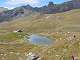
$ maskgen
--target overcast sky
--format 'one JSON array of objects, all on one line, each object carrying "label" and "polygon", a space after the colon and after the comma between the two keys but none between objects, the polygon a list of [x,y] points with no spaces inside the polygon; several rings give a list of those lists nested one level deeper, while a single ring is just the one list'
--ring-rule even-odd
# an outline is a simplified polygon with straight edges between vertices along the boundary
[{"label": "overcast sky", "polygon": [[49,1],[52,1],[57,4],[65,2],[70,0],[0,0],[0,7],[5,7],[10,9],[20,6],[29,4],[34,7],[39,7],[45,5],[47,5]]}]

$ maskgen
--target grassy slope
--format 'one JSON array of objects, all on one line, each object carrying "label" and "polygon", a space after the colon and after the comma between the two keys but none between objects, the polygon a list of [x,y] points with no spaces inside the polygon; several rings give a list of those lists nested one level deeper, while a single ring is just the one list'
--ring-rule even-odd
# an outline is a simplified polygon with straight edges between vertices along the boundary
[{"label": "grassy slope", "polygon": [[[20,18],[16,20],[9,22],[10,23],[5,22],[0,24],[0,40],[3,41],[9,41],[9,42],[17,40],[16,41],[18,40],[19,41],[17,42],[22,41],[23,36],[27,33],[31,33],[31,32],[35,33],[39,33],[44,35],[47,36],[48,36],[53,39],[54,37],[56,40],[55,44],[51,47],[48,48],[44,47],[33,46],[33,45],[21,43],[17,44],[7,45],[0,45],[0,49],[1,48],[5,49],[2,51],[1,49],[0,51],[3,52],[4,55],[5,53],[8,55],[6,57],[4,56],[5,58],[5,60],[7,59],[8,60],[19,60],[19,56],[20,57],[24,60],[26,59],[25,54],[24,56],[25,51],[26,53],[30,52],[34,52],[39,54],[44,58],[41,60],[54,60],[52,59],[57,60],[71,60],[72,53],[73,54],[75,54],[78,58],[78,60],[80,60],[80,33],[76,32],[75,33],[73,32],[68,33],[66,32],[64,31],[74,31],[80,31],[80,21],[79,23],[80,15],[80,9],[75,10],[69,11],[67,12],[54,14],[38,15],[39,16],[35,15],[32,15],[33,18],[30,17]],[[12,31],[16,30],[17,29],[24,29],[24,32],[22,33],[13,33]],[[18,56],[16,55],[17,51],[18,52],[22,55]],[[73,38],[74,33],[77,37],[75,38]],[[63,32],[54,32],[56,31],[63,31],[65,32],[61,33]],[[1,59],[0,57],[0,60],[2,60],[2,56],[0,55]],[[72,37],[72,39],[71,41],[69,37]],[[11,51],[15,52],[11,54],[10,52],[13,52]]]},{"label": "grassy slope", "polygon": [[3,30],[7,30],[11,31],[17,29],[23,29],[28,32],[47,32],[60,31],[64,31],[62,32],[69,31],[80,31],[80,9],[75,9],[77,10],[72,10],[67,12],[54,14],[49,14],[41,15],[37,14],[36,16],[36,14],[29,17],[20,18],[15,20],[8,23],[4,23],[0,24],[0,29]]},{"label": "grassy slope", "polygon": [[[44,35],[46,36],[47,35],[55,38],[56,40],[57,41],[53,44],[54,45],[48,48],[49,47],[43,47],[31,45],[27,43],[25,44],[26,43],[21,44],[23,43],[19,44],[9,44],[3,45],[5,44],[0,45],[0,47],[1,51],[0,49],[1,53],[0,54],[7,54],[6,56],[3,55],[3,56],[0,55],[1,59],[0,57],[0,60],[2,60],[3,57],[5,57],[4,59],[7,60],[19,60],[19,56],[20,58],[21,56],[22,60],[26,60],[27,58],[25,55],[25,53],[27,53],[31,52],[39,54],[42,58],[41,60],[73,60],[71,58],[72,54],[75,54],[78,58],[78,60],[80,60],[80,33],[76,32],[69,32],[71,33],[63,32],[55,32],[50,34],[46,33]],[[76,38],[73,38],[74,33],[76,36]],[[69,37],[73,37],[72,38],[70,41]],[[20,53],[20,55],[17,55],[17,53]],[[11,53],[12,52],[14,53]]]},{"label": "grassy slope", "polygon": [[[35,13],[30,16],[25,17],[16,19],[14,20],[13,21],[0,23],[0,36],[1,40],[6,40],[4,39],[9,40],[10,39],[11,40],[15,40],[16,39],[17,41],[18,38],[22,38],[17,36],[19,35],[17,34],[11,33],[15,30],[20,29],[24,30],[25,33],[26,31],[25,35],[27,33],[44,33],[53,32],[60,31],[58,32],[63,31],[63,32],[70,31],[74,32],[73,31],[75,32],[76,31],[80,31],[80,19],[79,21],[80,17],[80,9],[75,9],[77,10],[73,10],[61,13],[53,14],[47,14],[43,15],[38,13]],[[23,36],[25,34],[23,33],[20,34]]]}]

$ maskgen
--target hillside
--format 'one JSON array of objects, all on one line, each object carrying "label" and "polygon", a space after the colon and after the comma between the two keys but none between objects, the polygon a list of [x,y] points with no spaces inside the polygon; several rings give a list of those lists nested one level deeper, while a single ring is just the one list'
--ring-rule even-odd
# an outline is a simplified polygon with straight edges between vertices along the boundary
[{"label": "hillside", "polygon": [[54,4],[54,2],[49,2],[47,5],[39,7],[33,7],[29,5],[26,5],[14,8],[15,9],[8,10],[1,13],[0,14],[0,22],[8,21],[12,21],[14,18],[18,18],[31,15],[32,14],[35,12],[43,14],[53,14],[63,12],[69,11],[73,9],[74,9],[73,2],[71,1],[67,1],[69,2],[65,2],[60,4]]},{"label": "hillside", "polygon": [[0,7],[0,13],[1,13],[8,10],[7,8]]},{"label": "hillside", "polygon": [[18,18],[13,20],[14,21],[0,23],[0,30],[4,31],[5,30],[9,31],[13,31],[17,29],[22,29],[27,32],[53,32],[57,31],[64,32],[68,31],[75,32],[75,31],[78,32],[80,31],[80,19],[79,21],[80,17],[80,9],[77,9],[73,10],[61,13],[51,14],[43,14],[35,13],[31,15],[26,17],[26,16],[22,18]]}]

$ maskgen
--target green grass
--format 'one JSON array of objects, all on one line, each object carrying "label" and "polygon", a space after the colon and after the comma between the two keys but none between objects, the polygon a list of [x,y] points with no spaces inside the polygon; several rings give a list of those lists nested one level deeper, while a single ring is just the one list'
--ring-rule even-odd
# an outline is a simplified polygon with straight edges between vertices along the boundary
[{"label": "green grass", "polygon": [[[42,60],[71,60],[71,58],[72,54],[76,54],[78,58],[78,60],[80,60],[80,31],[79,33],[80,29],[80,9],[75,9],[77,10],[72,10],[67,12],[54,14],[37,15],[35,13],[35,17],[33,14],[31,17],[27,17],[16,19],[13,21],[8,22],[0,23],[0,41],[5,42],[12,42],[16,41],[17,43],[18,44],[0,44],[0,48],[1,48],[5,49],[3,50],[0,49],[0,51],[4,53],[4,54],[6,53],[7,55],[5,59],[6,60],[19,60],[19,56],[20,57],[24,60],[26,59],[25,54],[24,56],[25,51],[27,53],[31,52],[38,53],[42,58]],[[27,34],[31,34],[29,33],[37,34],[35,33],[40,34],[42,34],[40,35],[46,36],[54,40],[54,38],[56,42],[52,45],[54,46],[46,47],[36,46],[28,43],[26,42],[25,44],[24,40],[24,36]],[[13,31],[21,29],[25,32],[19,33],[14,33]],[[69,37],[73,37],[73,35],[76,35],[76,39],[75,37],[74,39],[70,40]],[[18,52],[22,54],[20,56],[14,55]],[[9,53],[13,51],[13,52],[15,53],[11,54]],[[1,59],[2,57],[0,54],[0,60],[3,60]],[[23,43],[18,43],[20,42],[21,42]]]},{"label": "green grass", "polygon": [[62,13],[52,14],[48,14],[40,15],[36,13],[37,14],[30,16],[32,17],[25,17],[16,19],[10,22],[5,23],[7,22],[5,22],[0,24],[0,30],[3,30],[3,33],[6,29],[6,32],[10,31],[8,32],[13,31],[19,29],[24,29],[25,32],[32,32],[30,33],[34,32],[32,33],[37,32],[50,32],[61,31],[66,32],[70,31],[74,32],[72,31],[77,32],[79,32],[80,30],[80,9],[77,9],[69,11]]},{"label": "green grass", "polygon": [[1,35],[0,36],[0,41],[9,41],[7,42],[11,41],[14,41],[22,39],[26,34],[27,33],[9,33]]},{"label": "green grass", "polygon": [[[24,43],[19,43],[19,42],[16,44],[6,44],[0,45],[0,48],[5,50],[2,51],[1,49],[0,51],[4,53],[5,54],[6,52],[7,55],[5,59],[8,59],[9,60],[11,59],[20,60],[17,58],[22,57],[23,59],[24,60],[26,59],[26,56],[23,54],[26,53],[33,52],[39,54],[42,58],[42,60],[54,60],[52,59],[57,60],[71,60],[71,57],[73,53],[78,54],[77,56],[79,60],[80,58],[80,40],[79,42],[80,38],[80,33],[76,32],[75,33],[73,32],[67,33],[69,32],[55,32],[51,33],[47,33],[49,34],[45,33],[46,34],[42,33],[44,34],[40,33],[41,34],[44,36],[47,36],[55,39],[56,42],[52,45],[54,46],[45,47],[37,46],[30,44],[26,42],[27,43],[22,42]],[[7,34],[11,37],[8,37],[8,39],[11,38],[15,37],[14,38],[19,35],[23,35],[21,37],[17,37],[17,39],[21,39],[20,38],[22,39],[25,34],[26,33],[15,33],[17,34],[13,33],[12,33]],[[76,36],[77,37],[71,40],[65,38],[73,37],[74,33]],[[16,53],[18,53],[19,51],[20,55],[21,56],[17,56]],[[11,54],[10,52],[15,52]],[[0,56],[1,58],[0,59],[1,60],[2,60],[1,57],[2,58],[1,55]]]}]

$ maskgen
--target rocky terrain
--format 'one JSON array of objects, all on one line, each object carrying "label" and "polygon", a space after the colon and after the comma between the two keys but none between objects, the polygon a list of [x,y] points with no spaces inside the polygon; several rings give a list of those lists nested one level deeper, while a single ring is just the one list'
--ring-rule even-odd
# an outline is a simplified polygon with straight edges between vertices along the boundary
[{"label": "rocky terrain", "polygon": [[[52,14],[59,13],[72,10],[75,9],[79,9],[80,7],[80,2],[76,0],[72,0],[72,1],[65,2],[61,4],[54,4],[54,2],[49,2],[49,4],[41,7],[33,7],[29,5],[22,6],[18,7],[15,8],[10,10],[6,10],[2,8],[0,10],[2,11],[3,9],[3,12],[0,13],[0,22],[7,21],[11,21],[18,18],[26,16],[30,16],[30,15],[34,14],[34,12],[42,14]],[[6,11],[4,11],[4,10],[5,10]]]},{"label": "rocky terrain", "polygon": [[21,43],[18,42],[17,44],[0,44],[0,60],[26,60],[35,58],[33,57],[34,55],[37,59],[38,60],[38,59],[43,60],[72,60],[74,58],[79,60],[80,58],[80,47],[79,49],[80,45],[80,36],[79,38],[80,34],[79,32],[55,32],[51,33],[38,33],[45,36],[47,36],[52,39],[55,39],[55,43],[51,46],[46,47],[44,46],[39,46],[30,44],[26,42],[26,44],[23,40],[23,43],[22,40],[18,40],[21,41]]}]

